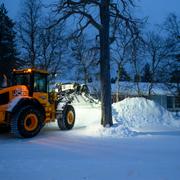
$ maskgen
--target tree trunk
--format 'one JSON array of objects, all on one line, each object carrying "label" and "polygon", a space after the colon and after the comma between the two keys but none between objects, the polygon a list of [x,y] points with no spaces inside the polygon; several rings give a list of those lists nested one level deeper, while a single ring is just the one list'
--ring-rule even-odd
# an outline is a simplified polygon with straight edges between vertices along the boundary
[{"label": "tree trunk", "polygon": [[119,102],[119,98],[120,90],[119,85],[120,77],[120,73],[119,64],[118,66],[118,70],[116,84],[117,87],[116,92],[117,90],[116,95],[116,102]]},{"label": "tree trunk", "polygon": [[109,6],[110,1],[108,0],[101,0],[100,14],[101,22],[102,27],[101,28],[99,33],[100,35],[100,70],[101,90],[101,101],[102,105],[101,106],[102,114],[101,119],[101,123],[104,127],[113,125],[112,118],[112,111],[111,102],[112,104],[111,95],[111,90],[110,71],[110,58],[109,39],[109,23],[110,19]]}]

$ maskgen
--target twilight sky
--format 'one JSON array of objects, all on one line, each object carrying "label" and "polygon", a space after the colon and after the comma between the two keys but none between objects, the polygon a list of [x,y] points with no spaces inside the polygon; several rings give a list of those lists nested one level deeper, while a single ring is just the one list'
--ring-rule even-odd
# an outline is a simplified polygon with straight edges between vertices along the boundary
[{"label": "twilight sky", "polygon": [[[138,16],[143,17],[148,16],[149,18],[149,22],[153,24],[161,23],[166,16],[169,12],[173,12],[180,16],[180,0],[137,0],[136,3],[139,7],[137,8],[137,12]],[[4,3],[9,13],[9,16],[14,19],[16,19],[17,16],[19,11],[21,2],[23,0],[0,0],[0,4],[3,3]],[[47,4],[51,2],[58,1],[56,0],[43,0],[43,2],[47,3]]]}]

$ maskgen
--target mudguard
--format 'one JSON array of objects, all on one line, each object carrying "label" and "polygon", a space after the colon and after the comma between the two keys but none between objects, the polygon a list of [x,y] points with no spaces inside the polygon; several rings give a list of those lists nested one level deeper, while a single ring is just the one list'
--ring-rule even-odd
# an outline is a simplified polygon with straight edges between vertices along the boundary
[{"label": "mudguard", "polygon": [[22,108],[26,106],[32,106],[40,110],[43,114],[45,117],[45,110],[43,106],[39,103],[39,101],[34,98],[25,96],[23,97],[22,95],[21,97],[17,97],[12,100],[9,104],[9,106],[7,112],[11,113],[13,114],[17,112]]}]

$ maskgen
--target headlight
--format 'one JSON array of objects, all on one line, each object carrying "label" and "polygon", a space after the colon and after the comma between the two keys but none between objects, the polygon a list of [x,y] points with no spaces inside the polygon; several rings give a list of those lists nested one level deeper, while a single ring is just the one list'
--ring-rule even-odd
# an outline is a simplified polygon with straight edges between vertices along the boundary
[{"label": "headlight", "polygon": [[55,92],[58,93],[59,89],[58,91],[58,88],[55,88]]}]

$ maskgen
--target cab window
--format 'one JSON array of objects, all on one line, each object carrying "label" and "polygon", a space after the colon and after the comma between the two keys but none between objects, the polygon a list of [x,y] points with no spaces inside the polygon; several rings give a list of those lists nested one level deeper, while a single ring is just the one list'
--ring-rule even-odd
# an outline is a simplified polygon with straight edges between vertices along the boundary
[{"label": "cab window", "polygon": [[30,74],[14,74],[13,85],[23,85],[30,86]]},{"label": "cab window", "polygon": [[47,92],[47,76],[43,74],[41,74],[35,73],[34,76],[34,92]]}]

